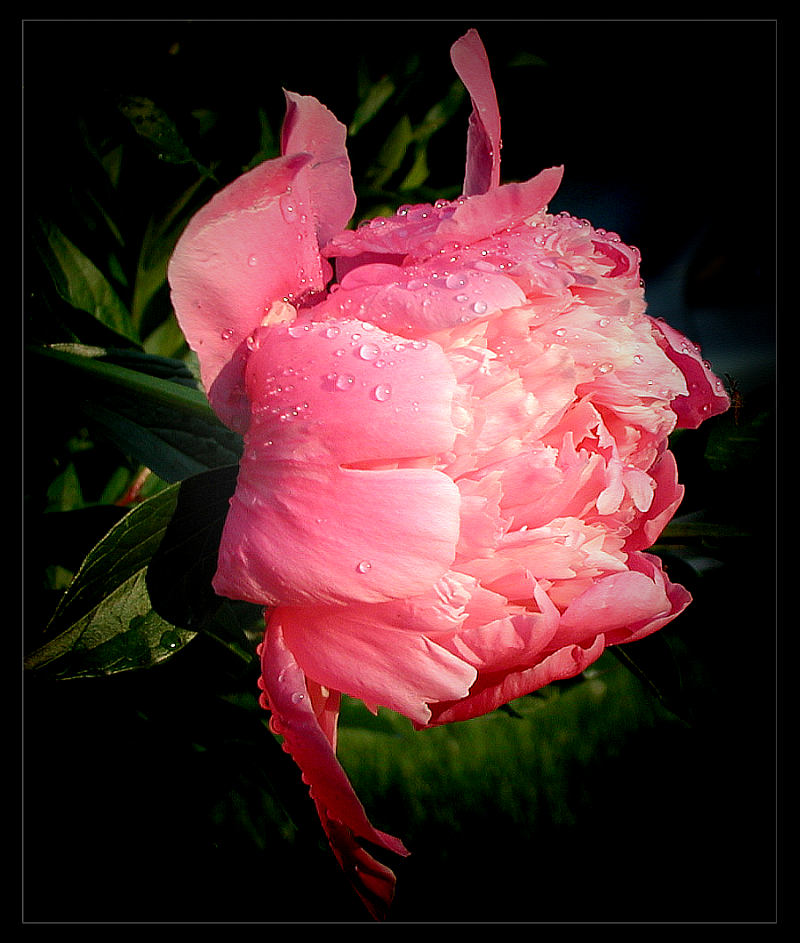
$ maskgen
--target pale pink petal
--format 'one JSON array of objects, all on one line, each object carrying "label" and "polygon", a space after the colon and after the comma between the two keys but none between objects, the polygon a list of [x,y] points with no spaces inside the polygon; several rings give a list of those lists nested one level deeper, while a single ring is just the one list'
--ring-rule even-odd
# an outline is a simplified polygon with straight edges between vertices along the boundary
[{"label": "pale pink petal", "polygon": [[[237,354],[246,337],[261,322],[272,303],[283,298],[296,298],[324,287],[324,277],[307,189],[302,181],[302,172],[311,159],[307,154],[269,160],[233,181],[191,219],[177,244],[168,269],[173,304],[179,324],[200,361],[201,376],[212,406],[235,428],[241,429],[241,399],[230,402],[231,392],[240,383],[241,361]],[[214,386],[222,371],[228,373],[218,387]]]},{"label": "pale pink petal", "polygon": [[500,174],[500,116],[488,59],[482,42],[476,30],[472,29],[454,43],[451,49],[451,61],[471,97],[473,109],[469,122],[465,178],[463,192],[466,196],[483,193],[499,184]]},{"label": "pale pink petal", "polygon": [[360,699],[372,706],[385,706],[421,724],[430,718],[430,703],[464,697],[476,676],[474,668],[405,622],[408,614],[403,606],[402,605],[330,607],[279,608],[272,617],[279,622],[287,644],[305,674],[319,683]]},{"label": "pale pink petal", "polygon": [[721,381],[714,375],[709,364],[702,359],[699,347],[661,319],[654,319],[653,323],[656,340],[669,358],[679,367],[685,377],[689,396],[679,395],[673,399],[671,405],[678,417],[678,425],[683,428],[696,428],[705,420],[726,411],[730,405],[730,400]]},{"label": "pale pink petal", "polygon": [[409,854],[399,840],[373,827],[336,757],[333,746],[321,728],[313,708],[303,672],[284,638],[280,617],[273,615],[268,624],[261,650],[261,684],[267,708],[272,712],[271,726],[275,733],[283,737],[283,746],[299,766],[335,855],[367,906],[376,917],[384,917],[393,897],[395,880],[392,872],[373,858],[361,844],[362,840],[403,856]]},{"label": "pale pink petal", "polygon": [[304,171],[307,176],[311,210],[315,221],[319,244],[323,245],[334,234],[345,228],[355,209],[356,199],[353,187],[346,144],[347,129],[332,113],[315,98],[285,91],[287,107],[281,140],[283,154],[308,153],[313,158]]}]

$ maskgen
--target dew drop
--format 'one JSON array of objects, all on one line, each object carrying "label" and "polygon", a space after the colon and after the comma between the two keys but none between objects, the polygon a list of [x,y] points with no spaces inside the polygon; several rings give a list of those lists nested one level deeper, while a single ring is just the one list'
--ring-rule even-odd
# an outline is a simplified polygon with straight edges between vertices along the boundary
[{"label": "dew drop", "polygon": [[472,310],[477,314],[484,314],[488,308],[488,304],[481,300],[475,302],[472,306]]},{"label": "dew drop", "polygon": [[229,340],[234,334],[234,329],[229,328],[224,330],[221,334],[221,339],[225,340]]},{"label": "dew drop", "polygon": [[642,364],[644,360],[643,356],[639,354],[638,354],[633,357],[634,362],[637,364]]},{"label": "dew drop", "polygon": [[305,695],[300,692],[294,692],[291,696],[292,703],[297,704],[304,700]]},{"label": "dew drop", "polygon": [[340,328],[336,326],[331,326],[326,329],[325,334],[327,338],[333,338],[337,337],[340,333]]},{"label": "dew drop", "polygon": [[457,289],[464,288],[467,283],[466,277],[461,274],[453,273],[447,277],[445,283],[447,288],[452,289]]},{"label": "dew drop", "polygon": [[339,374],[335,380],[335,385],[338,390],[348,390],[353,386],[355,379],[352,375],[346,374]]},{"label": "dew drop", "polygon": [[391,386],[388,384],[379,384],[374,388],[373,393],[375,400],[382,402],[387,401],[391,396]]},{"label": "dew drop", "polygon": [[602,328],[604,328],[608,326],[610,322],[608,318],[602,318],[598,321],[598,325]]},{"label": "dew drop", "polygon": [[609,362],[603,362],[598,367],[598,372],[602,374],[607,374],[613,370],[613,364]]},{"label": "dew drop", "polygon": [[258,264],[258,259],[256,255],[250,255],[247,261],[248,266],[253,267]]},{"label": "dew drop", "polygon": [[180,645],[180,637],[177,632],[171,630],[167,630],[160,637],[160,646],[169,650],[176,650]]},{"label": "dew drop", "polygon": [[562,328],[555,329],[553,333],[557,336],[562,337],[567,333],[565,328],[562,327]]},{"label": "dew drop", "polygon": [[370,571],[373,565],[368,561],[364,560],[359,562],[356,568],[359,573],[364,574]]},{"label": "dew drop", "polygon": [[380,353],[380,348],[374,344],[363,344],[359,350],[359,355],[363,360],[372,361],[378,357]]}]

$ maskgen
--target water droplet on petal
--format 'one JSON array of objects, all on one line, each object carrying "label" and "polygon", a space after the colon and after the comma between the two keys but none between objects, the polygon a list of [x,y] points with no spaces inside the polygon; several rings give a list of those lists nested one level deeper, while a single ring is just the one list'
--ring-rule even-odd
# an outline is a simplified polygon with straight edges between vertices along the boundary
[{"label": "water droplet on petal", "polygon": [[359,562],[356,568],[358,572],[364,574],[370,571],[373,565],[368,561],[364,560]]},{"label": "water droplet on petal", "polygon": [[599,365],[598,368],[599,373],[603,374],[607,374],[613,370],[613,364],[609,362],[604,362]]},{"label": "water droplet on petal", "polygon": [[291,696],[292,703],[297,704],[304,700],[305,695],[300,692],[294,692]]},{"label": "water droplet on petal", "polygon": [[353,386],[355,379],[352,375],[346,374],[341,374],[336,377],[335,385],[338,390],[348,390]]},{"label": "water droplet on petal", "polygon": [[457,273],[453,273],[447,277],[445,283],[447,288],[452,289],[459,289],[465,287],[467,283],[467,279],[464,275]]},{"label": "water droplet on petal", "polygon": [[325,334],[327,338],[333,338],[337,337],[340,333],[340,328],[336,326],[331,326],[326,329]]},{"label": "water droplet on petal", "polygon": [[483,301],[476,301],[472,306],[472,310],[477,314],[483,314],[487,311],[488,307],[487,303]]},{"label": "water droplet on petal", "polygon": [[379,384],[374,388],[373,393],[375,399],[380,402],[386,402],[391,396],[391,386],[388,384]]},{"label": "water droplet on petal", "polygon": [[251,267],[253,267],[257,265],[258,261],[258,259],[256,255],[250,255],[247,261],[247,264]]},{"label": "water droplet on petal", "polygon": [[374,344],[363,344],[359,350],[359,355],[363,360],[370,361],[374,360],[380,355],[380,348]]},{"label": "water droplet on petal", "polygon": [[234,329],[229,328],[222,331],[221,335],[221,339],[225,340],[229,340],[234,334]]}]

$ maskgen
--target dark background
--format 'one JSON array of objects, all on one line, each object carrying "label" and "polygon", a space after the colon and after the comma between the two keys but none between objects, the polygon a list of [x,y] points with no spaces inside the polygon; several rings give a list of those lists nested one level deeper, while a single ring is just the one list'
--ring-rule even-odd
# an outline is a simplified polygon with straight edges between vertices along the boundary
[{"label": "dark background", "polygon": [[[418,120],[454,81],[448,47],[472,25],[479,29],[492,65],[503,125],[503,180],[525,180],[546,166],[565,164],[565,181],[551,206],[617,232],[640,250],[650,309],[699,342],[718,373],[729,375],[742,397],[742,429],[758,431],[724,467],[706,463],[708,441],[731,424],[731,415],[676,443],[688,510],[745,526],[750,537],[701,549],[723,565],[669,571],[692,590],[696,601],[668,638],[689,664],[681,697],[688,701],[689,726],[664,721],[630,736],[603,761],[582,769],[584,800],[570,825],[539,822],[518,842],[492,840],[492,822],[504,834],[502,804],[449,839],[464,855],[445,854],[433,844],[397,869],[405,889],[394,914],[399,921],[771,921],[775,916],[776,796],[775,444],[769,417],[774,404],[776,247],[776,24],[768,21],[331,21],[26,22],[23,31],[24,218],[70,206],[82,186],[76,143],[81,122],[107,121],[119,95],[149,96],[173,116],[199,159],[217,159],[220,184],[236,176],[259,146],[258,107],[279,127],[283,109],[281,87],[317,97],[346,123],[355,109],[357,69],[375,81],[386,71],[405,76],[400,105]],[[53,684],[29,679],[24,699],[24,919],[28,922],[360,921],[365,918],[319,841],[315,817],[284,754],[263,735],[263,717],[235,692],[254,691],[255,680],[202,640],[144,680],[138,676]],[[461,183],[468,105],[430,142],[428,186],[444,189]],[[231,795],[234,770],[241,803],[271,821],[284,821],[263,796],[279,796],[298,831],[274,828],[264,846],[225,828],[219,798]],[[381,142],[378,122],[351,142],[354,179],[360,181]],[[214,131],[200,138],[187,115],[199,108],[217,113]],[[171,185],[156,177],[142,189],[141,214]],[[387,799],[381,826],[405,838]]]}]

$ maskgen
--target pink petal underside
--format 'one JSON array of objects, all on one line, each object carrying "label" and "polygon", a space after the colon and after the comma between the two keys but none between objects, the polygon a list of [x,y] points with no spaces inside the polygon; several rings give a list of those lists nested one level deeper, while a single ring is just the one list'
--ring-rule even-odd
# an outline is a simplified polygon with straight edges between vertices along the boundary
[{"label": "pink petal underside", "polygon": [[637,623],[632,622],[616,630],[610,630],[607,636],[607,644],[620,644],[638,640],[660,629],[681,614],[692,601],[692,596],[682,585],[670,583],[659,558],[651,554],[636,552],[628,554],[628,565],[633,572],[652,581],[663,600],[659,612],[653,613]]},{"label": "pink petal underside", "polygon": [[356,199],[352,181],[346,143],[347,129],[332,113],[315,98],[285,91],[287,107],[281,138],[283,154],[308,153],[313,159],[304,172],[307,176],[312,209],[320,245],[324,244],[334,234],[345,228],[355,209]]},{"label": "pink petal underside", "polygon": [[481,673],[472,688],[469,696],[457,702],[434,706],[430,726],[470,719],[481,716],[518,697],[522,697],[555,681],[570,678],[579,674],[600,657],[605,647],[604,635],[597,635],[586,648],[576,644],[569,644],[555,652],[542,658],[537,664],[514,671],[494,673]]},{"label": "pink petal underside", "polygon": [[618,636],[625,638],[652,624],[662,625],[674,616],[674,604],[667,592],[666,582],[658,571],[642,572],[632,569],[623,572],[611,573],[595,581],[589,588],[572,600],[562,616],[559,628],[551,644],[556,646],[592,638],[600,631],[609,639]]},{"label": "pink petal underside", "polygon": [[500,115],[488,59],[485,49],[477,31],[472,28],[451,47],[451,62],[470,95],[473,106],[468,132],[464,195],[481,194],[499,185],[500,175]]},{"label": "pink petal underside", "polygon": [[[242,362],[235,357],[238,346],[259,323],[273,301],[323,288],[324,275],[311,213],[310,199],[302,172],[312,158],[305,154],[269,160],[238,178],[217,195],[191,219],[175,248],[168,270],[173,305],[181,328],[200,362],[202,380],[212,404],[226,422],[232,416],[227,394],[239,384]],[[214,388],[221,371],[228,365],[227,376]],[[242,427],[234,415],[231,420],[236,428]]]},{"label": "pink petal underside", "polygon": [[319,683],[360,699],[372,707],[384,706],[420,723],[426,723],[430,716],[429,704],[464,697],[476,676],[476,670],[461,658],[447,650],[402,619],[406,608],[401,604],[389,604],[382,606],[371,606],[280,608],[276,611],[287,644],[305,673]]},{"label": "pink petal underside", "polygon": [[268,708],[272,711],[272,729],[283,737],[284,748],[299,766],[335,855],[369,910],[377,918],[385,917],[394,893],[395,875],[365,850],[360,839],[403,856],[409,853],[399,840],[373,827],[335,755],[332,745],[320,726],[311,703],[305,677],[284,637],[279,615],[274,614],[268,623],[261,651],[262,676],[261,683]]},{"label": "pink petal underside", "polygon": [[672,452],[666,450],[648,471],[655,484],[652,503],[645,513],[635,521],[636,529],[626,540],[625,549],[629,552],[647,549],[654,544],[677,510],[683,498],[685,489],[679,484],[677,464]]},{"label": "pink petal underside", "polygon": [[702,359],[699,348],[678,331],[661,319],[654,319],[652,323],[656,340],[669,358],[677,365],[685,376],[688,389],[688,396],[681,395],[674,398],[671,404],[678,418],[678,426],[684,428],[696,428],[705,420],[726,411],[730,405],[730,400],[721,382],[713,373],[709,364]]}]

